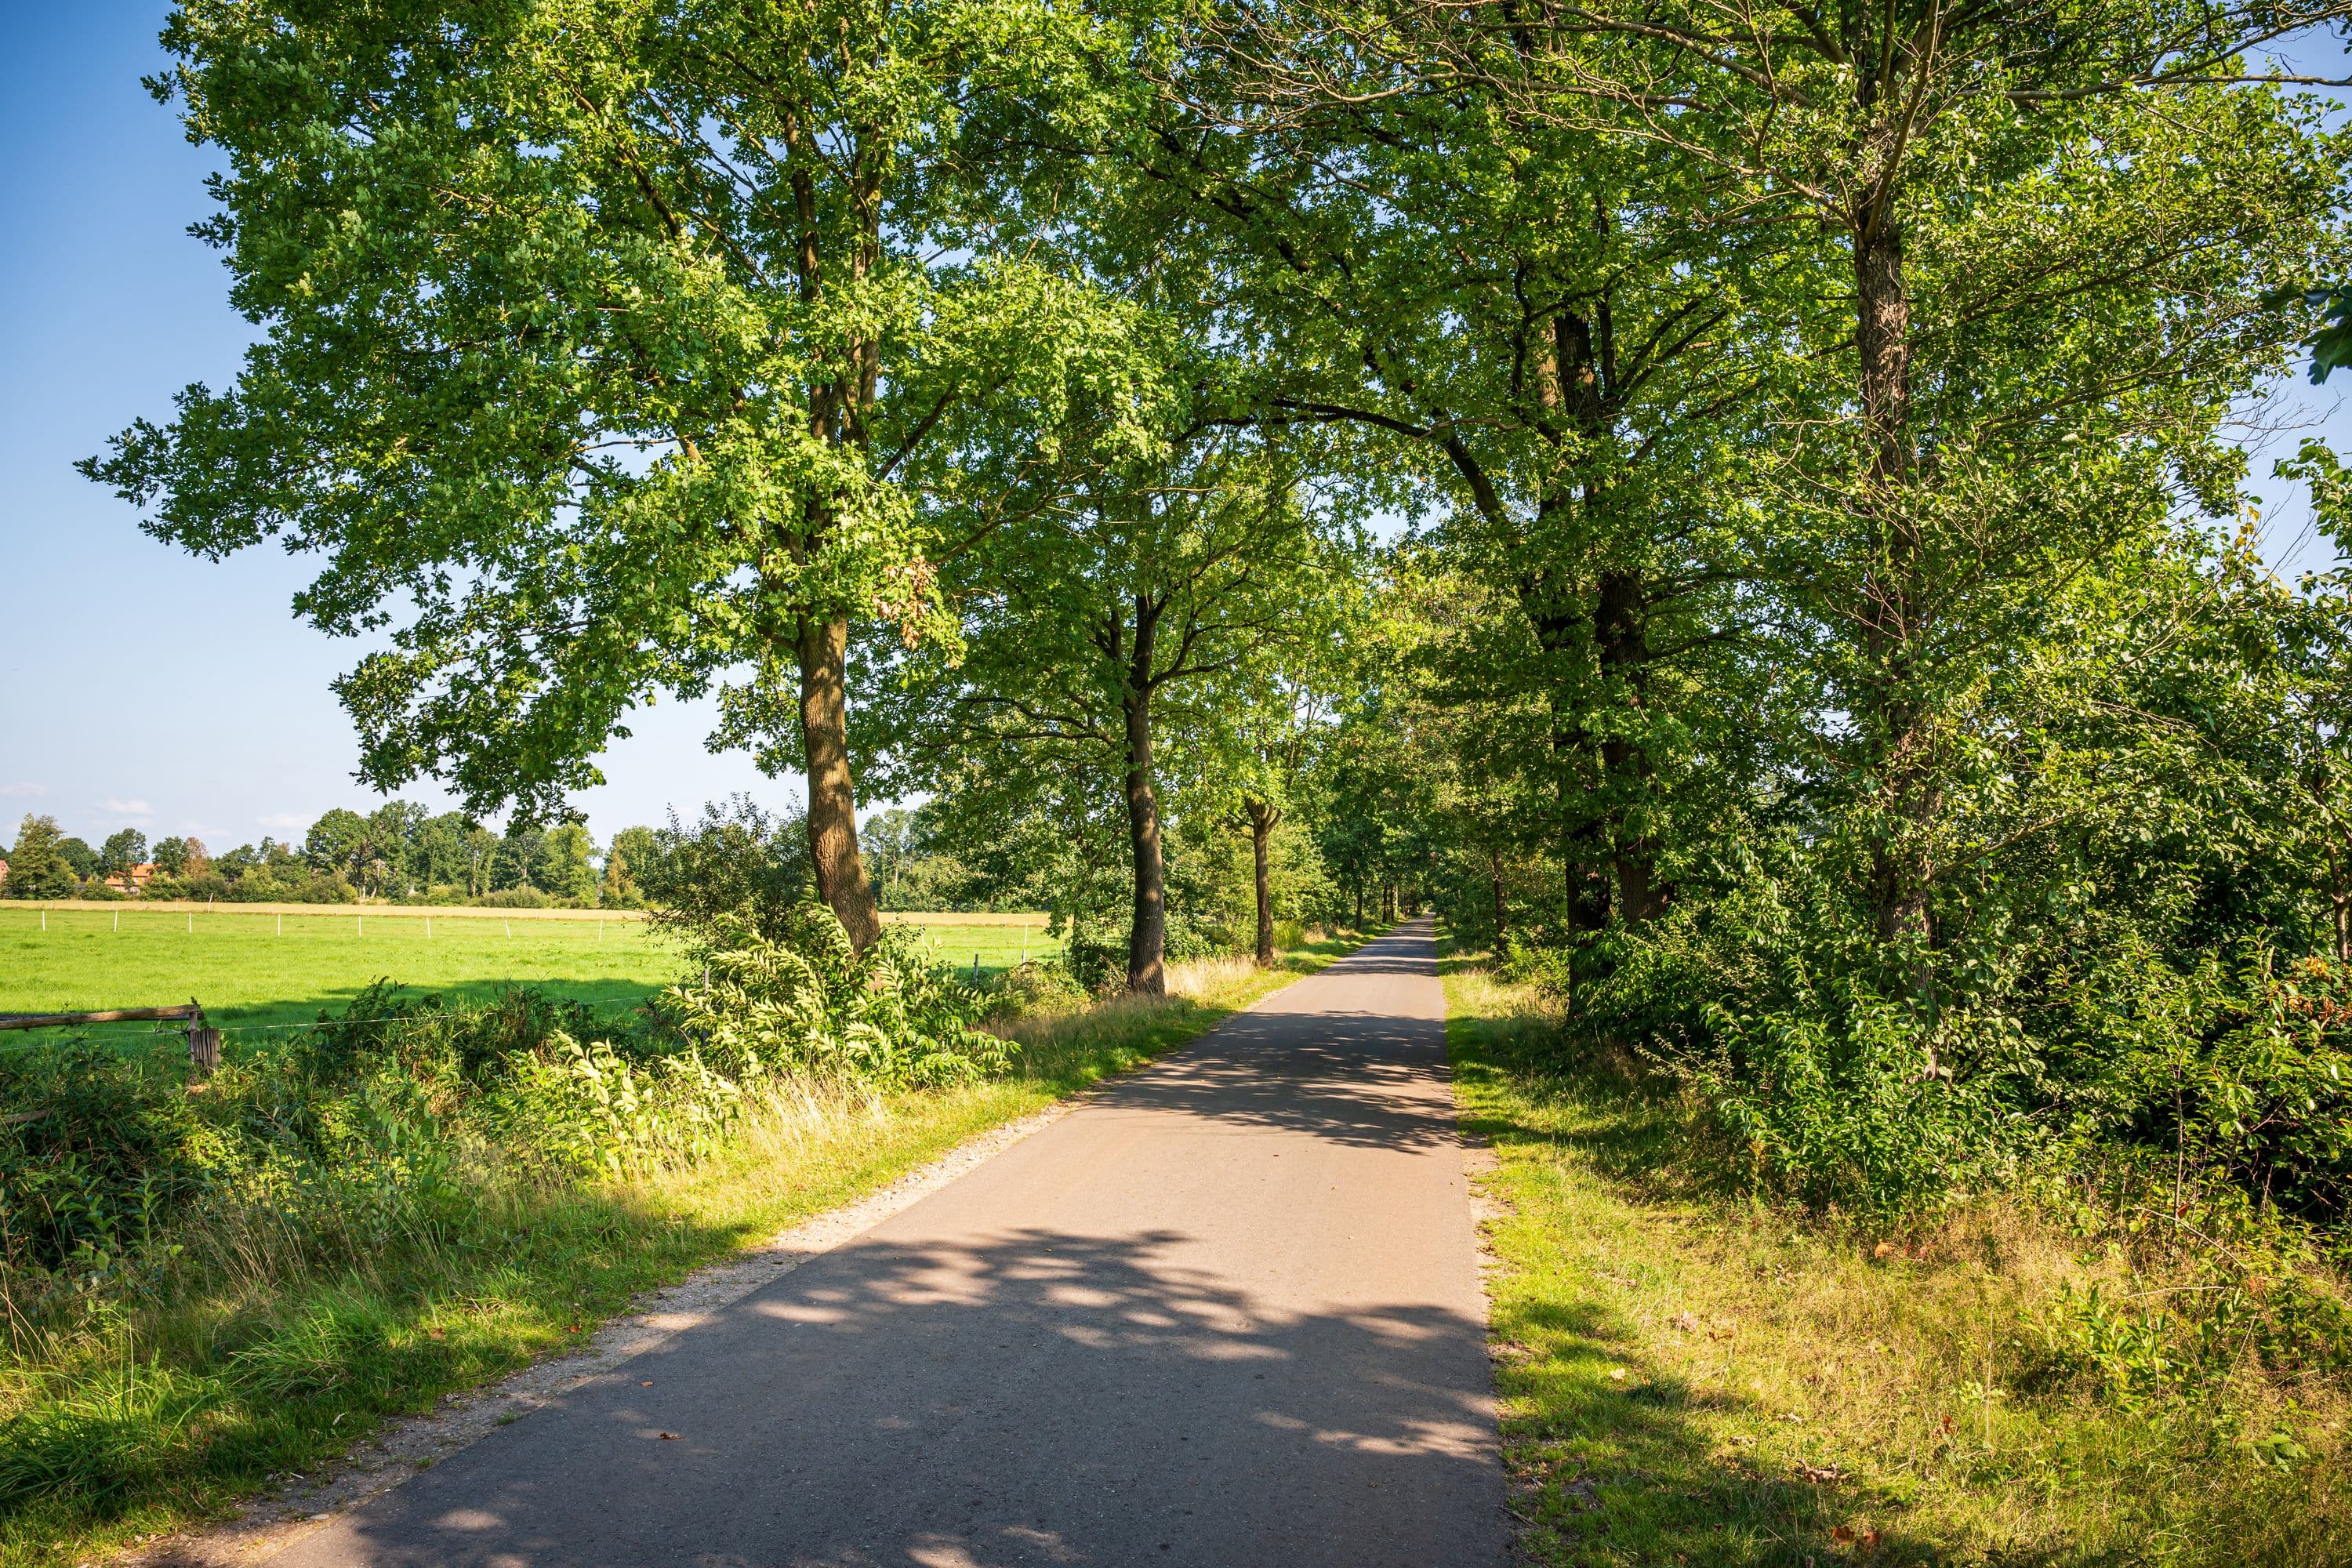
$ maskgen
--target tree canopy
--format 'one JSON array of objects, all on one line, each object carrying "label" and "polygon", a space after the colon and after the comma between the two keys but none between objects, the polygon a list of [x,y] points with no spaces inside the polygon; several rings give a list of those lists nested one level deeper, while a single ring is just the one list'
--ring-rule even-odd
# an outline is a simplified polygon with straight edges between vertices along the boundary
[{"label": "tree canopy", "polygon": [[[260,339],[231,389],[194,388],[86,465],[171,542],[215,556],[275,539],[323,559],[297,611],[331,631],[390,637],[339,681],[376,785],[437,774],[511,828],[337,819],[312,855],[365,885],[384,832],[470,886],[502,854],[535,886],[582,889],[588,862],[556,820],[641,701],[718,693],[717,745],[806,779],[806,811],[615,843],[605,883],[654,894],[686,846],[816,887],[861,948],[879,931],[856,814],[920,793],[919,811],[867,821],[887,894],[1040,900],[1071,924],[1074,960],[1154,991],[1171,955],[1222,945],[1271,959],[1279,920],[1364,918],[1421,904],[1563,989],[1574,1019],[1718,1087],[1723,1114],[1802,1181],[1905,1193],[2013,1155],[2026,1128],[2128,1126],[2159,1035],[2209,1064],[2222,1011],[2257,1006],[2279,959],[2352,963],[2352,844],[2342,826],[2343,573],[2281,583],[2256,555],[2242,426],[2274,380],[2340,363],[2350,142],[2277,53],[2347,21],[2344,3],[2236,3],[1486,5],[1433,0],[1042,6],[1026,0],[566,0],[482,6],[191,0],[173,16],[159,92],[226,161],[208,223]],[[2282,465],[2344,546],[2345,469],[2317,444]]]}]

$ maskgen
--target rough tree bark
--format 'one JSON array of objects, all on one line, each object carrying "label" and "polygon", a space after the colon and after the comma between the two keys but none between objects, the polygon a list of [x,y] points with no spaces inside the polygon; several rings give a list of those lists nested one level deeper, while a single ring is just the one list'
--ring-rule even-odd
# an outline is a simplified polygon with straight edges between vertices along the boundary
[{"label": "rough tree bark", "polygon": [[[1672,893],[1655,876],[1655,843],[1648,829],[1644,805],[1654,781],[1646,747],[1622,733],[1622,726],[1614,726],[1601,746],[1603,773],[1610,795],[1611,853],[1618,910],[1627,925],[1640,925],[1663,911]],[[1595,595],[1594,626],[1596,651],[1605,687],[1619,696],[1637,723],[1644,705],[1651,654],[1646,640],[1647,585],[1638,572],[1610,570],[1600,574]]]},{"label": "rough tree bark", "polygon": [[1151,668],[1156,638],[1157,607],[1140,595],[1135,600],[1136,621],[1133,647],[1123,699],[1127,763],[1124,783],[1129,814],[1133,879],[1133,896],[1127,984],[1129,991],[1153,996],[1165,994],[1164,953],[1166,925],[1162,834],[1153,775],[1151,721]]},{"label": "rough tree bark", "polygon": [[875,897],[865,872],[857,843],[855,791],[846,751],[845,676],[846,620],[802,616],[797,626],[796,650],[800,679],[800,713],[804,742],[807,784],[806,831],[818,892],[838,918],[855,945],[862,952],[880,937],[880,923]]},{"label": "rough tree bark", "polygon": [[1270,838],[1283,814],[1263,799],[1244,798],[1244,810],[1252,839],[1256,924],[1255,962],[1262,967],[1271,966],[1275,955],[1273,911],[1270,886]]},{"label": "rough tree bark", "polygon": [[1910,323],[1901,232],[1890,210],[1891,192],[1858,216],[1853,236],[1861,395],[1871,454],[1864,503],[1879,536],[1875,561],[1863,585],[1858,615],[1863,626],[1867,674],[1863,703],[1874,752],[1867,770],[1877,781],[1877,821],[1872,837],[1870,881],[1878,936],[1885,942],[1924,940],[1928,933],[1928,896],[1932,874],[1924,833],[1939,804],[1912,652],[1919,628],[1921,544],[1916,514],[1901,492],[1914,469]]}]

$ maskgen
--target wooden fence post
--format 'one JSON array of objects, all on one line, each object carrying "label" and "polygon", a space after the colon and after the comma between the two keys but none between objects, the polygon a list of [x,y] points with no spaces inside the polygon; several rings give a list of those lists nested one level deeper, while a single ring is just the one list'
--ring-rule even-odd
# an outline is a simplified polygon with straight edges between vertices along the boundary
[{"label": "wooden fence post", "polygon": [[208,1079],[219,1067],[223,1031],[216,1027],[201,1026],[189,1029],[188,1036],[191,1076],[198,1079]]}]

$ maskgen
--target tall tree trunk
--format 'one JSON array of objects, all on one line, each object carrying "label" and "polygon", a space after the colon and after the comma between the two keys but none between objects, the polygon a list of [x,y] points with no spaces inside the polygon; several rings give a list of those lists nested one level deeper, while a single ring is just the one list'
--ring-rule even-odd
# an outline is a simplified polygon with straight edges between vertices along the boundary
[{"label": "tall tree trunk", "polygon": [[[1653,782],[1647,748],[1640,740],[1625,738],[1625,723],[1613,723],[1601,749],[1610,821],[1610,851],[1618,909],[1627,925],[1639,925],[1661,912],[1669,895],[1654,876],[1655,846],[1648,820],[1648,802]],[[1650,657],[1646,643],[1647,587],[1638,572],[1608,570],[1600,574],[1595,595],[1595,647],[1608,700],[1620,702],[1634,723],[1642,720]]]},{"label": "tall tree trunk", "polygon": [[1252,838],[1256,921],[1255,961],[1261,967],[1272,966],[1275,954],[1273,909],[1270,887],[1270,837],[1281,814],[1264,800],[1247,799],[1244,805]]},{"label": "tall tree trunk", "polygon": [[1354,892],[1355,919],[1354,923],[1356,929],[1362,930],[1365,921],[1365,889],[1363,881],[1360,877],[1356,879]]},{"label": "tall tree trunk", "polygon": [[1566,837],[1563,856],[1563,888],[1566,902],[1566,921],[1570,936],[1601,931],[1608,925],[1612,900],[1606,823],[1590,817],[1577,824]]},{"label": "tall tree trunk", "polygon": [[1916,466],[1912,418],[1910,321],[1901,233],[1891,212],[1880,205],[1857,223],[1853,240],[1862,403],[1872,451],[1864,502],[1877,534],[1875,557],[1856,611],[1864,631],[1867,772],[1877,781],[1876,822],[1872,835],[1870,883],[1878,936],[1883,942],[1925,940],[1928,933],[1929,864],[1925,836],[1941,802],[1928,748],[1927,716],[1918,689],[1912,652],[1920,628],[1922,548],[1916,509],[1904,493]]},{"label": "tall tree trunk", "polygon": [[1124,700],[1128,765],[1125,779],[1133,871],[1133,898],[1127,985],[1131,992],[1154,995],[1164,994],[1165,898],[1161,830],[1153,777],[1149,691],[1130,688]]},{"label": "tall tree trunk", "polygon": [[[1133,879],[1132,908],[1127,985],[1129,991],[1152,996],[1165,994],[1164,958],[1166,926],[1163,844],[1154,777],[1150,709],[1158,616],[1161,606],[1139,593],[1132,601],[1135,624],[1122,696],[1127,763],[1124,784],[1129,814]],[[1115,616],[1110,648],[1117,652]]]},{"label": "tall tree trunk", "polygon": [[845,689],[846,620],[803,616],[798,621],[796,644],[808,791],[806,829],[817,889],[860,952],[880,938],[877,907],[859,856],[853,782],[847,756]]}]

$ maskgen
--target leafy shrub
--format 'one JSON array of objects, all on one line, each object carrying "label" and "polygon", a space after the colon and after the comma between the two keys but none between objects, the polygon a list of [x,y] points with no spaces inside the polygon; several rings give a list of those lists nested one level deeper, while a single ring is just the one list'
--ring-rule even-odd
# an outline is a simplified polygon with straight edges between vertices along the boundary
[{"label": "leafy shrub", "polygon": [[699,1161],[715,1153],[740,1112],[744,1091],[739,1083],[712,1070],[693,1049],[646,1063],[630,1060],[604,1040],[585,1045],[559,1034],[542,1052],[517,1057],[506,1080],[484,1100],[480,1121],[503,1145],[536,1170],[568,1176],[620,1176],[666,1163]]},{"label": "leafy shrub", "polygon": [[1072,924],[1059,962],[1076,986],[1087,994],[1101,995],[1124,984],[1128,971],[1128,940],[1126,932],[1082,920]]},{"label": "leafy shrub", "polygon": [[[457,1003],[438,994],[413,994],[389,980],[377,980],[339,1014],[320,1013],[317,1025],[295,1037],[288,1048],[292,1067],[303,1079],[332,1090],[347,1088],[372,1070],[397,1070],[420,1083],[452,1075],[471,1086],[493,1082],[516,1056],[538,1053],[561,1036],[613,1035],[614,1026],[585,1005],[524,985],[507,985],[483,1003]],[[646,1041],[644,1049],[660,1048]]]},{"label": "leafy shrub", "polygon": [[1031,1016],[1071,1011],[1084,1004],[1088,994],[1063,965],[1030,960],[1011,968],[994,980],[982,994],[991,1016],[1005,1017]]},{"label": "leafy shrub", "polygon": [[144,1245],[205,1183],[208,1165],[205,1131],[186,1096],[138,1064],[87,1039],[71,1038],[60,1045],[0,1053],[0,1102],[11,1119],[0,1131],[0,1267],[47,1272],[78,1265],[104,1268],[110,1258]]},{"label": "leafy shrub", "polygon": [[1234,931],[1211,920],[1192,917],[1180,912],[1169,916],[1163,949],[1164,961],[1172,963],[1222,956],[1255,947],[1254,930],[1246,942],[1239,939]]},{"label": "leafy shrub", "polygon": [[662,1010],[710,1059],[749,1076],[779,1068],[845,1076],[882,1085],[942,1085],[1002,1071],[1009,1060],[1007,1041],[972,1026],[986,1006],[981,994],[954,982],[946,967],[933,963],[902,928],[893,928],[860,954],[829,908],[809,897],[775,921],[772,937],[741,917],[719,914],[702,926],[691,952],[708,967],[706,982],[672,987],[662,994]]},{"label": "leafy shrub", "polygon": [[769,942],[784,941],[813,883],[802,816],[795,812],[771,814],[740,794],[725,804],[706,804],[700,821],[689,826],[672,813],[667,826],[655,833],[660,853],[645,867],[637,868],[645,894],[661,907],[656,921],[685,933],[690,941],[706,940],[722,919],[739,921]]},{"label": "leafy shrub", "polygon": [[2019,1131],[2006,1112],[1996,1071],[1957,1077],[1929,1048],[1934,1034],[1905,1005],[1879,996],[1848,977],[1814,1005],[1740,1016],[1718,1006],[1709,1013],[1718,1053],[1690,1060],[1695,1074],[1729,1131],[1747,1142],[1759,1162],[1811,1202],[1889,1210],[1931,1208],[1969,1184],[2011,1169]]}]

